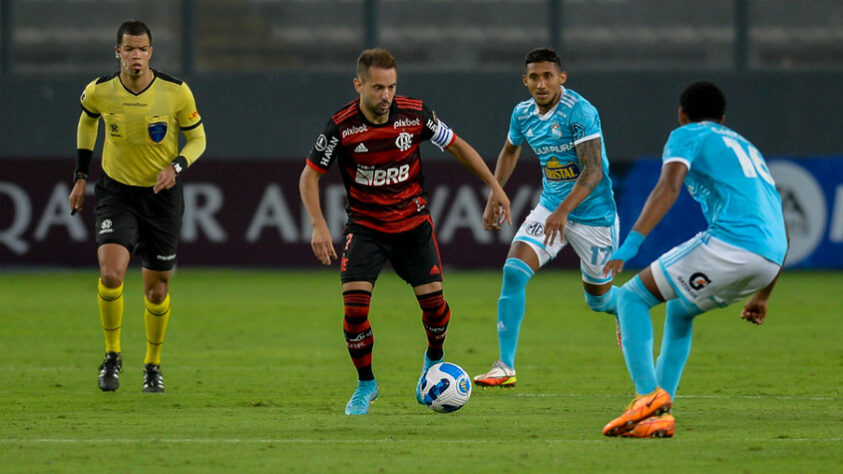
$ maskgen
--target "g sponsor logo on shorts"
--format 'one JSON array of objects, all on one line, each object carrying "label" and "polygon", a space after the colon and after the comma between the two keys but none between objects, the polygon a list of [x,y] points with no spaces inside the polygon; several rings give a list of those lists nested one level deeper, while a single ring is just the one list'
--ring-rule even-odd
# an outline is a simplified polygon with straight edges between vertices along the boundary
[{"label": "g sponsor logo on shorts", "polygon": [[692,289],[697,290],[701,290],[712,281],[704,274],[700,272],[696,272],[689,277],[689,284]]}]

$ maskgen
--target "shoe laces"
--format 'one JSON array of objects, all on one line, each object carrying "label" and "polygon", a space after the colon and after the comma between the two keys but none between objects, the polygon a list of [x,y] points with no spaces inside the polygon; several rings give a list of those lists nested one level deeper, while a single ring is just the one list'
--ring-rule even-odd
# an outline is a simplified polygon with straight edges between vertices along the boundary
[{"label": "shoe laces", "polygon": [[108,354],[103,362],[100,367],[100,369],[105,371],[104,375],[109,377],[113,376],[121,371],[121,362],[119,358],[120,357],[112,356]]},{"label": "shoe laces", "polygon": [[145,367],[145,383],[150,386],[160,386],[163,378],[159,366],[149,365]]},{"label": "shoe laces", "polygon": [[367,402],[371,401],[371,394],[375,391],[362,384],[359,384],[353,395],[350,402],[354,405],[362,405]]}]

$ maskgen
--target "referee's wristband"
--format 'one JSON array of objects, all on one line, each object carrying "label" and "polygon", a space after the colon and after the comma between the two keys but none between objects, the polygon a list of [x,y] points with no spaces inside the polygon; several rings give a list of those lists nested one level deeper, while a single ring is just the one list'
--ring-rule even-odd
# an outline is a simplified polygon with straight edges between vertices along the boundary
[{"label": "referee's wristband", "polygon": [[73,180],[74,184],[78,179],[83,179],[87,180],[91,162],[92,160],[92,150],[77,148],[77,155],[76,166],[74,171]]},{"label": "referee's wristband", "polygon": [[621,260],[625,262],[633,258],[637,254],[641,244],[643,243],[646,237],[639,232],[632,230],[627,236],[622,245],[614,252],[610,258],[612,260]]},{"label": "referee's wristband", "polygon": [[175,169],[177,175],[180,175],[188,166],[188,161],[183,155],[179,155],[171,162],[171,166]]}]

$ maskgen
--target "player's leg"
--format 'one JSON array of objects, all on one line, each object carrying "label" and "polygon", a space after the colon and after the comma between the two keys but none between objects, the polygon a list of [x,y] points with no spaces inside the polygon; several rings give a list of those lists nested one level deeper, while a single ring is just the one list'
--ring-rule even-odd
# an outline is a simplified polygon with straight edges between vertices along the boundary
[{"label": "player's leg", "polygon": [[481,386],[490,386],[513,387],[517,381],[515,369],[515,357],[520,334],[520,328],[525,315],[526,299],[526,287],[535,272],[554,257],[568,242],[558,239],[550,246],[544,246],[544,223],[551,212],[539,204],[527,216],[514,237],[503,268],[502,283],[497,312],[497,325],[499,348],[499,358],[488,372],[474,377],[474,382]]},{"label": "player's leg", "polygon": [[99,369],[98,384],[103,391],[113,391],[119,387],[119,374],[122,369],[121,344],[121,331],[124,308],[123,291],[123,283],[125,275],[137,237],[137,221],[131,211],[132,200],[126,195],[127,187],[111,179],[104,173],[96,183],[95,192],[97,203],[95,208],[97,253],[100,275],[97,287],[99,315],[104,334],[106,355]]},{"label": "player's leg", "polygon": [[602,226],[588,225],[569,221],[566,227],[566,238],[579,258],[585,299],[588,306],[593,312],[604,312],[615,316],[616,332],[618,347],[622,349],[622,341],[619,322],[617,318],[617,297],[619,288],[613,285],[614,275],[604,276],[603,272],[604,266],[617,246],[618,221],[616,217],[614,224],[610,226]]},{"label": "player's leg", "polygon": [[663,388],[674,398],[686,362],[690,353],[694,318],[703,312],[698,307],[680,298],[668,300],[666,308],[666,315],[661,348],[656,365],[656,374],[659,386]]},{"label": "player's leg", "polygon": [[144,322],[146,335],[146,353],[144,359],[144,376],[143,391],[147,393],[157,393],[164,392],[164,385],[163,376],[160,369],[162,349],[171,312],[169,289],[169,282],[172,271],[158,271],[144,268],[143,273],[145,300]]},{"label": "player's leg", "polygon": [[177,181],[176,185],[168,190],[162,190],[156,195],[149,189],[145,189],[139,193],[135,209],[138,214],[138,242],[136,253],[142,256],[144,289],[144,319],[146,338],[146,350],[144,361],[143,393],[160,393],[165,391],[163,376],[161,372],[161,356],[167,328],[171,313],[171,300],[169,292],[169,283],[176,260],[184,206],[181,181]]},{"label": "player's leg", "polygon": [[756,254],[730,245],[716,238],[702,234],[662,257],[650,267],[655,283],[664,297],[670,300],[667,306],[664,332],[661,350],[656,365],[658,384],[674,397],[690,352],[694,317],[716,307],[723,307],[740,300],[769,284],[778,272],[779,266]]},{"label": "player's leg", "polygon": [[617,436],[633,430],[638,422],[669,411],[672,405],[672,399],[666,391],[658,387],[653,359],[653,330],[649,309],[662,301],[662,296],[655,283],[648,267],[619,289],[618,302],[619,318],[623,340],[624,358],[638,395],[623,414],[608,423],[603,429],[603,434],[609,436]]},{"label": "player's leg", "polygon": [[424,376],[430,367],[442,361],[444,357],[444,344],[451,315],[449,306],[444,298],[442,280],[442,264],[432,220],[429,219],[413,229],[395,235],[387,248],[389,260],[398,275],[412,287],[420,308],[422,323],[427,339],[427,347],[424,352],[421,374],[416,387],[416,399],[421,404],[425,404],[421,392],[421,384]]},{"label": "player's leg", "polygon": [[105,357],[99,369],[98,384],[102,391],[112,391],[119,388],[119,375],[122,370],[121,343],[121,330],[124,307],[123,292],[123,281],[130,258],[129,250],[122,245],[110,243],[99,246],[97,251],[100,270],[100,277],[98,281],[97,295],[99,312],[105,339]]},{"label": "player's leg", "polygon": [[358,384],[345,409],[346,415],[360,415],[368,413],[370,404],[378,397],[377,383],[372,368],[372,356],[374,339],[369,317],[370,305],[374,284],[386,258],[378,233],[352,225],[345,233],[345,245],[341,258],[341,275],[344,309],[343,328],[347,349],[358,374]]}]

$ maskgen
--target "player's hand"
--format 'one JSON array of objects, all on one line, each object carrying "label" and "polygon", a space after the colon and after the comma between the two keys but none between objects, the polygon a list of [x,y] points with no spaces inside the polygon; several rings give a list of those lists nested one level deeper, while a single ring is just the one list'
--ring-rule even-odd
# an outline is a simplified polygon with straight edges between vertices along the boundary
[{"label": "player's hand", "polygon": [[314,226],[312,236],[311,245],[315,256],[323,265],[330,265],[333,259],[337,259],[337,255],[333,245],[332,238],[329,229],[325,226]]},{"label": "player's hand", "polygon": [[491,195],[490,195],[483,213],[483,224],[485,230],[499,230],[502,228],[501,224],[506,217],[501,206],[495,201]]},{"label": "player's hand", "polygon": [[544,243],[545,247],[553,244],[557,236],[560,242],[564,242],[565,234],[565,225],[566,227],[568,213],[557,209],[549,215],[545,222],[544,230],[545,234]]},{"label": "player's hand", "polygon": [[759,325],[763,323],[765,319],[767,311],[767,300],[762,298],[755,294],[747,301],[741,313],[741,318],[754,324]]},{"label": "player's hand", "polygon": [[82,210],[85,198],[86,184],[86,180],[82,179],[76,180],[69,196],[69,202],[71,210],[71,216]]},{"label": "player's hand", "polygon": [[[510,226],[512,225],[510,203],[509,198],[500,186],[497,186],[492,189],[487,205],[487,209],[491,206],[493,210],[493,218],[489,224],[494,226],[492,228],[499,228],[503,222],[507,222]],[[486,213],[484,210],[484,226],[486,222]],[[491,230],[488,226],[486,230]]]},{"label": "player's hand", "polygon": [[625,264],[624,260],[616,259],[608,261],[604,266],[603,276],[611,276],[616,277],[623,269]]},{"label": "player's hand", "polygon": [[175,186],[177,177],[178,176],[173,166],[166,166],[162,171],[158,173],[157,178],[157,182],[153,188],[153,192],[157,194],[160,190],[168,190]]}]

